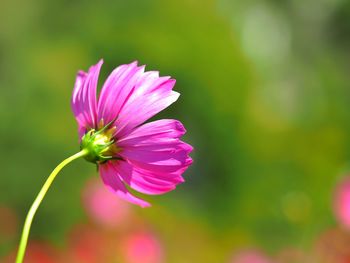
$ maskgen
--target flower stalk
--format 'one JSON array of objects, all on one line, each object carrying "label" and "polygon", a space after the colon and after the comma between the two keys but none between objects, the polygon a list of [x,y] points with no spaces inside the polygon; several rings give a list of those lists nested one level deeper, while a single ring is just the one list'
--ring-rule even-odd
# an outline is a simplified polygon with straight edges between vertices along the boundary
[{"label": "flower stalk", "polygon": [[33,219],[37,210],[46,194],[52,183],[61,169],[71,162],[81,157],[87,156],[88,152],[86,149],[82,149],[81,151],[69,157],[60,163],[51,173],[41,189],[38,195],[34,201],[26,217],[19,246],[19,247],[16,259],[16,263],[22,263],[23,261],[27,245],[29,235]]}]

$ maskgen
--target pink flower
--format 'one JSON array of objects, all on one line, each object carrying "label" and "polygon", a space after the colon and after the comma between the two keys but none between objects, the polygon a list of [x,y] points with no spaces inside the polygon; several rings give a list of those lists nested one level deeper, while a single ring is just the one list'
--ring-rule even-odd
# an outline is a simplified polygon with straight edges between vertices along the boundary
[{"label": "pink flower", "polygon": [[346,177],[338,184],[335,190],[333,206],[334,212],[337,219],[342,225],[348,228],[350,228],[350,177]]},{"label": "pink flower", "polygon": [[128,185],[133,189],[145,194],[162,194],[175,189],[177,184],[184,182],[182,174],[193,161],[188,155],[192,150],[191,146],[181,141],[180,137],[187,131],[178,120],[164,119],[145,124],[143,123],[170,105],[178,99],[179,93],[173,91],[175,80],[168,77],[160,77],[156,71],[144,72],[144,66],[137,66],[137,62],[120,66],[113,71],[104,83],[98,99],[96,97],[97,83],[99,73],[103,60],[91,67],[88,73],[80,71],[77,76],[72,98],[72,108],[78,123],[82,149],[89,153],[84,157],[89,161],[98,164],[101,177],[106,186],[122,198],[141,207],[146,207],[150,204],[130,193],[124,184]]}]

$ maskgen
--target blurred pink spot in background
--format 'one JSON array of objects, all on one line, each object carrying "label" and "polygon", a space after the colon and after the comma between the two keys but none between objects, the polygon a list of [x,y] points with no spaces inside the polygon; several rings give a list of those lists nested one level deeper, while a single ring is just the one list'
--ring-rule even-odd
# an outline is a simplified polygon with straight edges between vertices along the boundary
[{"label": "blurred pink spot in background", "polygon": [[148,232],[139,232],[137,233],[133,233],[124,238],[122,246],[122,252],[124,255],[124,259],[126,263],[159,263],[164,262],[164,257],[163,250],[161,244],[157,238],[152,234]]},{"label": "blurred pink spot in background", "polygon": [[108,244],[108,237],[104,235],[104,233],[98,229],[96,229],[92,226],[88,225],[81,225],[75,227],[69,236],[68,248],[67,252],[65,256],[66,258],[65,262],[70,263],[92,263],[107,262],[106,260],[109,247]]},{"label": "blurred pink spot in background", "polygon": [[[49,244],[42,242],[35,241],[31,241],[28,245],[26,253],[24,260],[25,263],[59,263],[56,259],[58,254],[57,253],[54,248],[52,248]],[[15,258],[17,253],[17,247],[9,256],[4,259],[1,263],[11,263],[15,262]]]},{"label": "blurred pink spot in background", "polygon": [[131,215],[131,209],[130,204],[121,199],[116,195],[109,191],[98,178],[93,178],[88,181],[83,192],[83,200],[84,206],[90,218],[96,223],[102,226],[109,228],[120,228],[127,222]]},{"label": "blurred pink spot in background", "polygon": [[310,262],[316,263],[313,259],[311,254],[304,251],[298,248],[294,247],[286,247],[279,251],[276,257],[274,257],[276,262],[279,263],[306,263]]},{"label": "blurred pink spot in background", "polygon": [[333,229],[329,229],[323,232],[316,241],[314,248],[314,252],[316,259],[314,262],[331,263],[350,263],[350,252],[349,248],[350,240],[350,233],[343,228],[335,228]]},{"label": "blurred pink spot in background", "polygon": [[8,242],[10,242],[17,237],[18,223],[18,219],[15,213],[11,208],[3,206],[0,205],[0,246]]},{"label": "blurred pink spot in background", "polygon": [[231,263],[273,263],[264,253],[258,250],[252,249],[246,249],[248,250],[243,250],[235,254],[230,262]]},{"label": "blurred pink spot in background", "polygon": [[335,191],[333,203],[333,207],[335,215],[339,223],[348,228],[350,228],[350,176],[347,176],[336,186]]}]

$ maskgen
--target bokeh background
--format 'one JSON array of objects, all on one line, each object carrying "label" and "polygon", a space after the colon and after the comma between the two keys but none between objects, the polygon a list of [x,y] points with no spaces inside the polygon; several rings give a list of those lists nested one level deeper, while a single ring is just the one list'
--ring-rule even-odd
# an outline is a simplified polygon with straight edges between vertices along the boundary
[{"label": "bokeh background", "polygon": [[350,241],[349,226],[350,187],[341,186],[350,170],[350,74],[350,2],[346,0],[290,0],[286,1],[258,0],[237,1],[231,0],[143,0],[85,1],[3,0],[0,4],[0,163],[0,262],[12,262],[26,212],[50,171],[63,159],[79,150],[77,127],[70,108],[70,99],[77,69],[86,69],[103,57],[105,61],[100,78],[100,84],[117,65],[137,60],[149,70],[159,70],[162,75],[170,75],[177,79],[176,90],[182,94],[179,100],[155,118],[176,118],[182,121],[188,130],[185,140],[196,148],[192,154],[194,163],[185,174],[186,182],[167,195],[143,198],[153,203],[152,208],[143,209],[129,205],[101,190],[95,166],[80,159],[63,170],[53,185],[38,212],[33,225],[26,262],[54,262],[77,263],[84,262],[169,263],[206,262],[267,263],[276,262],[349,262]]}]

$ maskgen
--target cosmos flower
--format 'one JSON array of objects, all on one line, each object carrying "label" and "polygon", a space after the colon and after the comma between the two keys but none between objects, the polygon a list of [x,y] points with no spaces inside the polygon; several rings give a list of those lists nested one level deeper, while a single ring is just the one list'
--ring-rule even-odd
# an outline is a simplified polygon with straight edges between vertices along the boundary
[{"label": "cosmos flower", "polygon": [[170,105],[177,100],[180,94],[172,90],[175,84],[175,80],[168,77],[160,77],[156,71],[144,72],[144,66],[138,66],[137,62],[117,67],[107,78],[97,99],[96,95],[98,78],[103,60],[91,67],[87,73],[80,71],[77,76],[71,102],[74,115],[78,123],[82,150],[86,149],[85,159],[98,165],[99,171],[104,184],[123,199],[143,207],[148,207],[149,203],[131,194],[126,185],[139,192],[152,195],[165,193],[174,189],[177,184],[184,182],[182,174],[193,161],[188,155],[192,150],[191,146],[181,141],[181,137],[186,131],[184,127],[179,121],[171,119],[164,119],[143,124],[149,119]]}]

